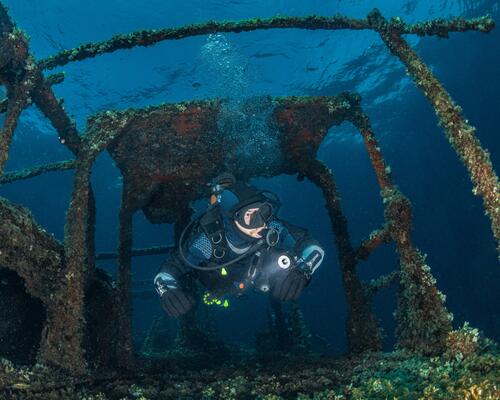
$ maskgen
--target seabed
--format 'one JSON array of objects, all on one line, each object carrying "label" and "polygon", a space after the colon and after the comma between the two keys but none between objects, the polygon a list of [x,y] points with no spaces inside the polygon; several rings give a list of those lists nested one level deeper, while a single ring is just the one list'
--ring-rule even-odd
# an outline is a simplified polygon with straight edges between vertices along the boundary
[{"label": "seabed", "polygon": [[476,353],[465,356],[459,354],[436,357],[420,357],[401,351],[389,353],[372,353],[346,358],[317,357],[313,358],[285,358],[274,361],[261,361],[254,359],[241,360],[215,367],[206,365],[206,359],[178,359],[164,360],[144,359],[138,360],[141,367],[138,371],[95,375],[88,377],[72,377],[59,371],[40,365],[28,368],[17,367],[5,359],[0,360],[0,395],[2,399],[22,400],[33,399],[139,400],[154,399],[265,399],[269,400],[292,399],[342,400],[391,399],[496,400],[500,398],[500,359],[498,349],[490,343]]},{"label": "seabed", "polygon": [[[391,52],[404,64],[409,74],[431,104],[449,142],[469,174],[473,193],[481,198],[495,238],[500,244],[500,186],[489,157],[459,106],[402,36],[408,34],[448,38],[450,32],[478,31],[487,34],[496,26],[491,17],[439,19],[410,25],[397,17],[386,20],[376,8],[363,20],[340,16],[279,17],[231,22],[210,22],[173,29],[143,30],[66,50],[40,61],[30,54],[28,37],[13,22],[0,1],[0,84],[5,85],[7,97],[0,102],[0,113],[6,113],[0,133],[0,185],[55,171],[75,169],[73,190],[62,241],[57,240],[38,225],[29,210],[0,197],[0,289],[9,296],[0,296],[0,355],[32,366],[21,367],[4,358],[0,359],[0,399],[456,399],[500,399],[500,357],[498,346],[467,324],[454,330],[453,319],[422,252],[412,243],[412,204],[395,184],[367,114],[363,111],[359,94],[347,91],[334,96],[268,97],[270,131],[277,145],[275,162],[264,161],[232,166],[238,180],[286,174],[309,180],[321,190],[333,232],[348,310],[346,325],[347,357],[335,358],[310,354],[299,306],[292,311],[291,326],[272,324],[258,336],[254,350],[231,349],[202,333],[210,318],[201,318],[194,310],[181,318],[174,348],[162,353],[150,346],[134,352],[132,321],[133,284],[131,271],[132,257],[170,252],[171,246],[132,249],[133,214],[141,210],[151,224],[173,223],[177,238],[191,218],[190,202],[208,197],[207,184],[233,161],[237,145],[220,132],[217,122],[226,99],[210,99],[119,111],[111,110],[89,116],[85,132],[79,132],[51,87],[64,82],[64,73],[45,75],[46,71],[107,53],[193,36],[221,32],[248,32],[261,29],[375,30]],[[352,123],[362,137],[381,191],[385,222],[358,244],[352,242],[333,172],[315,156],[329,129],[345,122]],[[21,112],[31,105],[37,106],[58,132],[60,143],[73,153],[73,159],[5,173],[4,166]],[[123,177],[118,253],[95,253],[96,205],[90,175],[96,157],[107,150]],[[382,353],[383,333],[372,306],[373,295],[391,285],[398,285],[394,353]],[[369,260],[371,252],[388,243],[395,244],[400,265],[391,273],[368,282],[361,281],[356,266]],[[97,266],[101,259],[117,258],[118,272],[115,282]],[[278,322],[283,314],[279,303],[270,304]],[[288,344],[277,353],[268,352],[283,342]],[[41,320],[32,324],[35,308]]]}]

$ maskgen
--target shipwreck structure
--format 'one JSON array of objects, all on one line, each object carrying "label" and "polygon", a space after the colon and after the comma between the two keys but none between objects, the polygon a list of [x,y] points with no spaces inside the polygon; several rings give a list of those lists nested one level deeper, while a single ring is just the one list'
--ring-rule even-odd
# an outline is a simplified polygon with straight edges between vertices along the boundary
[{"label": "shipwreck structure", "polygon": [[[449,141],[468,171],[476,194],[482,197],[496,240],[500,243],[499,182],[486,150],[481,147],[473,128],[464,118],[460,109],[426,65],[404,39],[405,34],[432,35],[446,38],[450,32],[477,31],[487,33],[495,27],[492,18],[436,20],[410,25],[397,18],[387,20],[375,9],[365,19],[352,19],[341,16],[280,17],[229,22],[211,22],[172,29],[146,30],[120,35],[99,43],[88,43],[42,60],[35,60],[30,52],[27,38],[9,18],[6,8],[0,3],[0,83],[6,87],[7,97],[0,104],[5,117],[0,133],[0,185],[52,171],[75,169],[74,186],[68,211],[63,244],[58,242],[35,222],[29,211],[0,198],[0,266],[15,272],[24,282],[26,291],[41,302],[46,313],[38,356],[40,362],[58,366],[74,374],[84,373],[96,365],[116,365],[130,369],[134,363],[131,315],[131,259],[134,255],[161,252],[161,248],[133,250],[132,245],[132,216],[140,209],[152,223],[172,223],[178,233],[191,217],[190,202],[208,195],[205,183],[225,170],[225,157],[235,149],[219,131],[217,121],[225,100],[212,99],[121,111],[110,110],[89,117],[85,132],[79,132],[50,87],[65,80],[63,74],[45,75],[44,71],[114,51],[212,33],[294,28],[331,30],[348,29],[376,31],[392,53],[399,58],[433,107]],[[269,98],[273,110],[268,122],[273,126],[282,156],[281,161],[269,169],[256,162],[252,170],[243,169],[238,172],[240,179],[287,174],[308,179],[321,189],[336,240],[339,264],[349,310],[346,331],[350,352],[382,349],[382,334],[371,305],[373,295],[393,282],[399,282],[397,313],[397,347],[427,354],[441,353],[452,326],[450,316],[424,258],[411,240],[412,218],[411,203],[394,183],[368,116],[362,109],[360,96],[355,93],[341,93],[335,96]],[[380,193],[385,206],[385,224],[359,244],[352,243],[332,170],[316,158],[317,151],[330,128],[346,121],[354,125],[362,136],[380,187]],[[124,184],[120,215],[119,270],[116,286],[99,277],[94,246],[95,204],[89,175],[96,157],[106,149],[121,171]],[[58,131],[61,144],[72,151],[75,159],[6,173],[3,168],[19,117],[24,109],[34,103]],[[370,282],[361,282],[356,269],[379,245],[395,241],[400,262],[399,268],[392,273]],[[107,321],[98,320],[100,306],[107,310]],[[102,301],[92,303],[93,291],[100,293]]]}]

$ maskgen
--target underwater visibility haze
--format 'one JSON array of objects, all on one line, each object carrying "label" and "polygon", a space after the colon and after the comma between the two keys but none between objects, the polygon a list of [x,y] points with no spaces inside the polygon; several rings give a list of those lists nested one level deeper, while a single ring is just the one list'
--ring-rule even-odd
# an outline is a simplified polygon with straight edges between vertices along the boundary
[{"label": "underwater visibility haze", "polygon": [[0,0],[0,399],[500,399],[500,187],[497,174],[500,163],[500,1],[496,0],[296,0],[114,1]]}]

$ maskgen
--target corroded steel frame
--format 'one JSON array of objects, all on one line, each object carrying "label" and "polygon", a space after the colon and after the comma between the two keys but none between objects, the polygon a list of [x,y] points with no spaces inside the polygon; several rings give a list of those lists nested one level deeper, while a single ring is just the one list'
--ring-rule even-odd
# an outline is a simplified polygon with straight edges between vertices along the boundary
[{"label": "corroded steel frame", "polygon": [[[95,207],[89,178],[91,167],[98,154],[120,135],[119,129],[101,130],[89,125],[85,135],[80,135],[50,87],[62,80],[60,76],[43,77],[43,70],[122,49],[152,45],[160,41],[218,32],[237,32],[279,28],[325,29],[369,29],[377,31],[392,53],[398,56],[431,103],[452,145],[467,168],[474,184],[474,193],[482,196],[496,240],[500,242],[499,184],[486,151],[481,148],[474,131],[443,87],[403,38],[402,34],[435,35],[447,38],[448,33],[475,30],[487,33],[495,26],[491,18],[436,20],[410,25],[397,18],[386,21],[376,9],[364,19],[352,19],[341,16],[327,17],[281,17],[230,22],[212,22],[173,29],[145,30],[126,35],[118,35],[107,41],[82,45],[37,62],[30,54],[27,38],[11,21],[4,6],[0,2],[0,83],[7,87],[7,98],[0,105],[6,116],[0,135],[0,184],[54,170],[76,168],[74,188],[69,208],[64,241],[64,267],[60,266],[57,249],[47,255],[55,271],[63,267],[65,273],[53,272],[58,281],[52,297],[58,299],[56,317],[48,321],[47,333],[40,350],[40,361],[57,365],[77,374],[87,370],[83,347],[83,299],[87,271],[94,265],[94,241]],[[287,173],[297,173],[308,178],[322,189],[334,231],[349,309],[347,332],[351,351],[377,350],[381,348],[380,330],[370,305],[372,294],[399,278],[400,288],[397,316],[398,346],[422,352],[437,352],[451,327],[450,317],[423,257],[411,243],[411,205],[393,184],[368,119],[359,106],[359,100],[341,120],[351,121],[362,134],[379,183],[386,208],[386,225],[373,232],[356,250],[350,242],[346,220],[342,212],[339,195],[331,171],[315,157],[315,151],[299,158],[292,150]],[[62,143],[75,153],[76,159],[54,165],[40,166],[31,171],[3,175],[3,168],[20,114],[31,102],[35,103],[55,127]],[[120,295],[122,336],[120,348],[122,365],[132,365],[130,309],[130,260],[132,255],[131,220],[136,208],[125,190],[120,217],[120,275],[118,281]],[[396,243],[401,263],[401,269],[368,284],[360,282],[355,270],[357,263],[367,258],[370,252],[390,239]],[[16,270],[26,281],[28,291],[48,303],[45,295],[33,288],[35,275],[31,274],[22,257],[13,257],[11,252],[0,252],[0,264]],[[29,216],[19,221],[9,211],[13,207],[2,203],[2,229],[19,228]],[[56,248],[57,244],[47,243],[47,238],[38,233],[31,236],[34,243],[44,248]],[[16,243],[4,243],[6,250],[15,247]],[[309,132],[313,137],[303,136],[314,141],[316,133]]]}]

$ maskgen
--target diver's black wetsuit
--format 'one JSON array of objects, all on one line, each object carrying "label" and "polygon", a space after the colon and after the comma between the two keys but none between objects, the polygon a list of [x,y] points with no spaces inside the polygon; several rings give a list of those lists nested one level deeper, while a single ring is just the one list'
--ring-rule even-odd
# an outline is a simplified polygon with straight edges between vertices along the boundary
[{"label": "diver's black wetsuit", "polygon": [[[305,229],[299,228],[277,218],[275,214],[277,207],[273,204],[272,211],[266,216],[265,229],[260,240],[243,233],[236,225],[234,213],[242,203],[246,207],[257,207],[262,204],[262,200],[252,203],[258,190],[250,186],[243,186],[244,196],[235,186],[222,191],[218,197],[217,209],[206,212],[201,219],[190,231],[188,238],[181,244],[182,248],[172,252],[155,277],[155,287],[162,300],[162,306],[171,316],[178,316],[188,311],[194,302],[192,285],[195,279],[199,280],[213,296],[219,297],[226,294],[240,295],[251,287],[262,292],[270,291],[273,296],[281,300],[294,300],[298,298],[314,272],[323,260],[324,252],[317,241],[310,236]],[[237,257],[241,260],[232,263]]]}]

